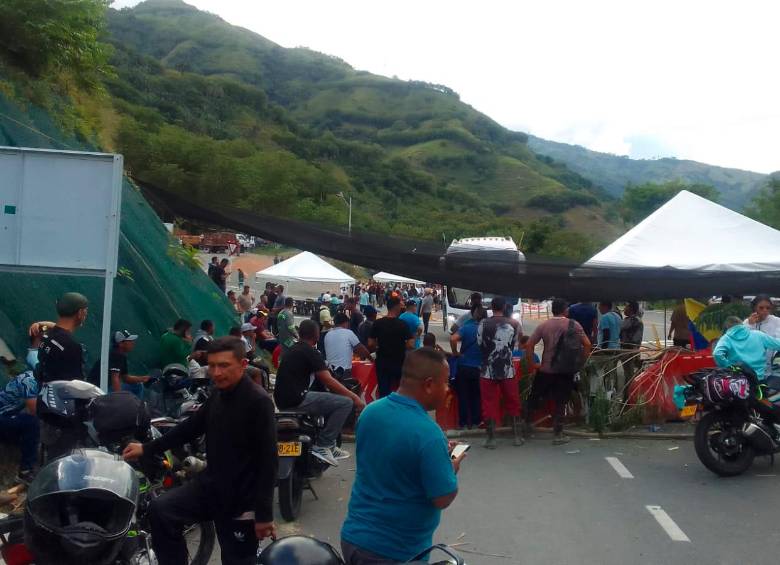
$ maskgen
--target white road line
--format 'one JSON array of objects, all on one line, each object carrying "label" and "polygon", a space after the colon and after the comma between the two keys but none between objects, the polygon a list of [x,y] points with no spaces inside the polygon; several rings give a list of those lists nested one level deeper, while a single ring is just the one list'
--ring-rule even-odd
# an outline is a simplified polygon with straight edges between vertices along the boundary
[{"label": "white road line", "polygon": [[617,457],[605,457],[606,461],[608,462],[621,478],[626,479],[633,479],[634,477],[632,473],[627,469]]},{"label": "white road line", "polygon": [[691,542],[687,536],[664,510],[659,506],[647,505],[646,508],[652,515],[673,541]]}]

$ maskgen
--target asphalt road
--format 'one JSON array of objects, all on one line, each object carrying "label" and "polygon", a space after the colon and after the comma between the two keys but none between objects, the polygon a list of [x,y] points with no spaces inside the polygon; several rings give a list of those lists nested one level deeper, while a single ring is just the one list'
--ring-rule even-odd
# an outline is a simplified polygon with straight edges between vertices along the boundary
[{"label": "asphalt road", "polygon": [[[574,440],[566,446],[554,447],[544,435],[522,447],[512,447],[509,439],[502,439],[498,450],[488,451],[475,444],[464,464],[459,478],[460,495],[444,515],[434,541],[458,545],[465,559],[472,565],[533,564],[557,565],[578,564],[758,564],[777,564],[778,518],[776,492],[780,479],[767,460],[759,460],[748,474],[734,479],[718,479],[697,461],[691,443],[650,440]],[[315,536],[338,546],[340,527],[345,514],[354,472],[354,457],[314,482],[320,500],[305,492],[301,520],[285,525],[278,516],[282,535],[301,533]],[[615,458],[614,462],[624,479],[607,459]]]}]

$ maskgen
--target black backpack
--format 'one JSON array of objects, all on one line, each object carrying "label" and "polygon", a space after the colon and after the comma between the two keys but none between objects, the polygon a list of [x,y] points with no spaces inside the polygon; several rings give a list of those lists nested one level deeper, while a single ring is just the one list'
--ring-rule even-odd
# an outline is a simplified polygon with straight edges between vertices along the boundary
[{"label": "black backpack", "polygon": [[574,320],[569,320],[568,326],[566,330],[561,336],[556,344],[551,364],[551,369],[553,373],[560,374],[573,374],[578,372],[583,366],[585,361],[584,348],[580,337],[576,332]]}]

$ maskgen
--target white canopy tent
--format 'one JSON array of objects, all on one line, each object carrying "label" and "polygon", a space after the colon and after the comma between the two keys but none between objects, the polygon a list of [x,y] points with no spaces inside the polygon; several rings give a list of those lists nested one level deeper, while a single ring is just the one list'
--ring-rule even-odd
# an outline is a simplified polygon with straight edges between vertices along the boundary
[{"label": "white canopy tent", "polygon": [[395,283],[408,284],[423,285],[425,282],[413,279],[385,272],[379,272],[374,275],[373,278],[376,282],[387,283]]},{"label": "white canopy tent", "polygon": [[349,285],[355,283],[355,279],[336,268],[313,253],[304,251],[284,261],[256,273],[255,278],[255,284],[261,288],[268,282],[284,285],[286,295],[297,299],[316,298],[324,292],[336,292],[344,289]]},{"label": "white canopy tent", "polygon": [[682,191],[624,235],[589,260],[585,265],[592,266],[600,265],[635,267],[666,267],[691,270],[752,272],[780,270],[780,231],[776,230],[688,191]]}]

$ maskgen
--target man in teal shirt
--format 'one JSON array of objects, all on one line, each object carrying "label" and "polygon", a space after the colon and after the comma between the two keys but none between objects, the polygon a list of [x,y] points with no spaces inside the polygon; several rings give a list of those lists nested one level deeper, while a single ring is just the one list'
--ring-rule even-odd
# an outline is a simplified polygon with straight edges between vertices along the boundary
[{"label": "man in teal shirt", "polygon": [[612,302],[601,301],[598,308],[601,315],[598,324],[598,346],[602,349],[620,349],[620,329],[622,321],[621,317],[618,313],[614,311]]},{"label": "man in teal shirt", "polygon": [[399,316],[400,320],[406,323],[409,328],[411,335],[415,336],[414,348],[416,349],[421,347],[422,343],[423,323],[421,318],[417,314],[417,303],[411,300],[406,302],[406,311]]},{"label": "man in teal shirt", "polygon": [[346,519],[342,529],[342,549],[347,565],[357,565],[405,562],[431,546],[433,534],[440,522],[441,511],[452,503],[458,493],[457,474],[463,455],[453,460],[450,456],[451,447],[439,426],[426,413],[443,405],[448,389],[449,367],[443,354],[430,348],[421,348],[407,354],[403,367],[403,374],[398,392],[370,404],[360,416],[356,431],[356,474]]},{"label": "man in teal shirt", "polygon": [[188,320],[178,319],[171,330],[167,332],[161,337],[160,346],[160,366],[163,368],[170,364],[180,364],[188,367],[188,358],[191,352],[191,343],[192,339],[189,332],[192,325]]}]

